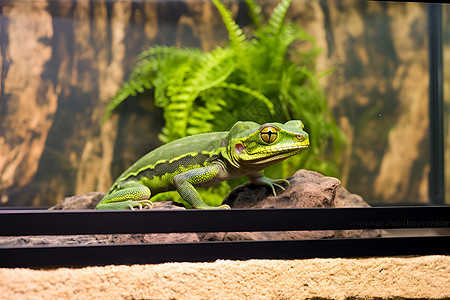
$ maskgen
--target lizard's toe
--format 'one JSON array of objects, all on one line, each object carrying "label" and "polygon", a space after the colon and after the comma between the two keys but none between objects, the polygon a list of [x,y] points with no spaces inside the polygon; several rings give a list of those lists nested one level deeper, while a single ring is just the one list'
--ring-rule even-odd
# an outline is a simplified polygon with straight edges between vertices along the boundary
[{"label": "lizard's toe", "polygon": [[149,200],[141,200],[137,201],[133,201],[130,203],[129,204],[129,208],[132,210],[142,210],[147,208],[149,209],[153,208],[153,203]]}]

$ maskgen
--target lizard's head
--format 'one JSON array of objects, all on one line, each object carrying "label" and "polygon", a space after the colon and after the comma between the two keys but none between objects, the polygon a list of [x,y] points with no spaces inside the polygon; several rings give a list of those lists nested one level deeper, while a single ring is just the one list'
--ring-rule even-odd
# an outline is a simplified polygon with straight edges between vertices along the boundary
[{"label": "lizard's head", "polygon": [[304,124],[298,120],[291,120],[284,124],[278,123],[267,123],[262,125],[252,122],[237,122],[229,132],[228,139],[228,152],[231,157],[233,162],[237,162],[240,165],[267,167],[296,154],[309,146],[309,136],[304,130]]}]

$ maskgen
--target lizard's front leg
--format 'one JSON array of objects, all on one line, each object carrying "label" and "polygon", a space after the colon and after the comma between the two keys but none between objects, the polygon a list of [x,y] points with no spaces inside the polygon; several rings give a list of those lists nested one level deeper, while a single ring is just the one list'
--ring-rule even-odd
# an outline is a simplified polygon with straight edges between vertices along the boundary
[{"label": "lizard's front leg", "polygon": [[119,183],[119,189],[115,191],[110,194],[106,195],[96,207],[96,209],[130,209],[134,210],[136,206],[139,210],[146,206],[153,207],[153,203],[149,199],[151,195],[150,189],[139,182],[133,181],[123,183]]},{"label": "lizard's front leg", "polygon": [[275,197],[276,195],[275,186],[280,188],[285,191],[285,188],[279,184],[282,183],[286,183],[289,185],[291,184],[285,179],[272,179],[264,176],[264,175],[263,171],[259,171],[261,172],[246,175],[253,184],[270,186]]},{"label": "lizard's front leg", "polygon": [[209,206],[202,200],[199,194],[193,185],[198,184],[205,183],[213,179],[218,176],[221,171],[221,167],[214,165],[211,166],[194,169],[178,174],[174,176],[173,181],[177,191],[180,195],[188,204],[194,208],[201,209],[227,209],[231,208],[227,205],[222,205],[218,207]]}]

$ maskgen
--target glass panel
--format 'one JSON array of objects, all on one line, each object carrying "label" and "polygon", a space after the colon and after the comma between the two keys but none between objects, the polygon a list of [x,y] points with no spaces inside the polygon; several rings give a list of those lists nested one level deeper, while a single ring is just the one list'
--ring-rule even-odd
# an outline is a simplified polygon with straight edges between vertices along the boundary
[{"label": "glass panel", "polygon": [[327,47],[327,65],[335,67],[336,71],[325,79],[328,99],[334,110],[339,124],[346,134],[351,146],[344,155],[341,179],[350,191],[363,195],[366,201],[376,203],[428,202],[429,146],[428,129],[429,131],[428,99],[429,73],[427,27],[427,5],[418,3],[372,2],[337,2],[329,1],[328,6]]},{"label": "glass panel", "polygon": [[[158,137],[164,122],[162,109],[155,106],[150,93],[123,103],[118,114],[102,125],[102,118],[108,101],[132,72],[139,53],[151,46],[158,45],[199,48],[211,52],[217,45],[226,46],[228,35],[219,14],[211,1],[17,1],[0,1],[1,94],[0,105],[0,205],[34,205],[39,206],[54,205],[66,196],[94,191],[107,191],[114,179],[138,158],[162,143]],[[322,51],[316,62],[319,73],[333,67],[335,71],[320,80],[337,123],[347,137],[349,146],[340,155],[340,180],[351,192],[360,194],[368,203],[428,202],[429,149],[427,4],[373,1],[307,1],[293,0],[286,18],[294,21],[315,39]],[[252,30],[244,1],[224,1],[247,34]],[[449,6],[444,4],[445,65],[449,65]],[[266,18],[279,1],[258,1]],[[446,107],[450,104],[449,93],[450,78],[448,68],[444,68]],[[448,108],[446,114],[446,137],[449,136]],[[446,165],[447,183],[450,179],[450,166]]]}]

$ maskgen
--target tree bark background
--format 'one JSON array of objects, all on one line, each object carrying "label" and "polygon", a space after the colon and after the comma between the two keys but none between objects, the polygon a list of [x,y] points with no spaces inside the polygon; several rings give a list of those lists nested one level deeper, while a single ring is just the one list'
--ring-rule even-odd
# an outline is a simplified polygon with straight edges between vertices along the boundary
[{"label": "tree bark background", "polygon": [[[30,1],[5,1],[0,3],[1,91],[0,96],[0,200],[2,205],[53,205],[65,196],[97,190],[106,191],[114,179],[135,160],[160,144],[156,137],[163,124],[162,111],[140,97],[121,106],[121,112],[102,125],[102,117],[107,103],[131,72],[138,53],[155,44],[195,47],[208,51],[227,42],[227,33],[219,15],[212,2],[204,0],[156,1]],[[319,0],[293,0],[287,15],[312,35],[323,50],[318,60],[319,71],[334,67],[336,71],[322,80],[331,107],[339,124],[348,138],[350,146],[343,155],[342,181],[349,190],[360,194],[369,202],[427,201],[429,161],[428,155],[428,67],[427,10],[425,4],[407,3]],[[232,11],[239,24],[248,32],[250,28],[244,2],[223,1]],[[278,1],[259,1],[268,17]]]}]

